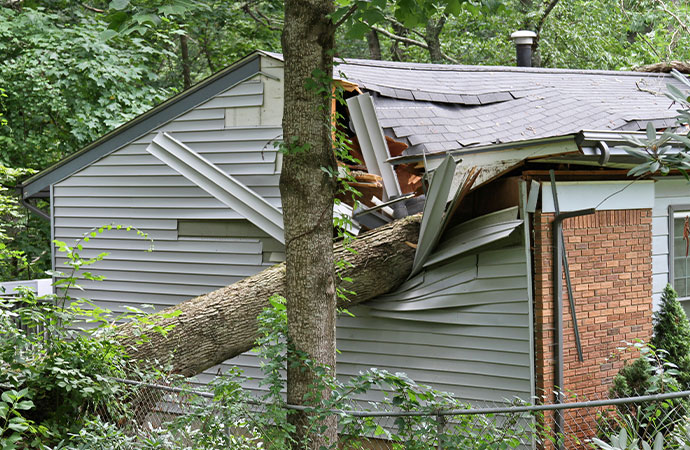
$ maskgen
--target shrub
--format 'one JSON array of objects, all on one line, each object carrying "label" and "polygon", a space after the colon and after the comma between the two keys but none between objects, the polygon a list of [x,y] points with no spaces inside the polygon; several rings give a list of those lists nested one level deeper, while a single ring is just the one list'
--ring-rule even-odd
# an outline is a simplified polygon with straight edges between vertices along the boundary
[{"label": "shrub", "polygon": [[690,388],[690,326],[685,311],[678,301],[676,291],[668,284],[663,291],[660,310],[654,313],[653,321],[654,325],[654,335],[650,342],[656,349],[663,349],[666,353],[665,360],[677,366],[679,372],[677,377],[684,389]]}]

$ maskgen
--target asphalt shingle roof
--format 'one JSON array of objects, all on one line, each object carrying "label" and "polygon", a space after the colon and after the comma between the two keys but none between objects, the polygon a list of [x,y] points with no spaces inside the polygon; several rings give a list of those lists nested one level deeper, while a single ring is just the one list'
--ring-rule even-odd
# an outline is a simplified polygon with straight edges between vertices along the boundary
[{"label": "asphalt shingle roof", "polygon": [[336,68],[336,72],[343,72],[348,80],[373,93],[379,120],[386,134],[409,144],[405,155],[462,149],[468,147],[569,134],[584,130],[619,130],[632,131],[644,129],[649,120],[659,129],[675,124],[676,109],[665,95],[667,83],[679,84],[672,76],[664,74],[649,74],[634,72],[596,71],[508,67],[441,65],[359,60],[348,60]]}]

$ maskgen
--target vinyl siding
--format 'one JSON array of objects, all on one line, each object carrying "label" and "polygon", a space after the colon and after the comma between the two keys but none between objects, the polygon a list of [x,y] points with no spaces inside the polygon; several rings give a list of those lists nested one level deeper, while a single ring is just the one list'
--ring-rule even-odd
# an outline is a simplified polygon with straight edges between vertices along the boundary
[{"label": "vinyl siding", "polygon": [[[683,178],[664,178],[655,181],[655,199],[652,222],[652,236],[653,300],[655,310],[660,302],[661,293],[667,283],[672,281],[669,277],[669,206],[690,206],[690,184]],[[687,312],[690,313],[690,299],[682,302]]]},{"label": "vinyl siding", "polygon": [[[90,298],[96,305],[119,313],[146,303],[160,310],[255,274],[274,263],[267,261],[270,253],[282,253],[282,246],[267,234],[240,232],[251,226],[243,216],[229,208],[145,150],[158,131],[166,131],[223,171],[247,186],[275,207],[280,207],[279,176],[277,169],[277,151],[273,144],[283,135],[279,125],[226,126],[226,118],[233,108],[264,107],[264,84],[269,78],[259,75],[232,88],[97,161],[53,186],[54,237],[71,244],[95,227],[111,224],[135,227],[146,233],[153,242],[153,251],[147,251],[152,242],[139,236],[133,231],[107,230],[83,244],[81,255],[88,258],[107,251],[108,257],[88,268],[93,274],[106,276],[104,281],[80,281],[84,291],[74,290],[72,296]],[[196,236],[178,232],[178,221],[187,220],[203,222],[211,219],[231,221],[238,233],[230,235]],[[57,253],[55,259],[56,270],[69,271],[65,257]],[[205,379],[216,373],[208,370]]]},{"label": "vinyl siding", "polygon": [[[88,268],[92,273],[106,276],[105,282],[81,282],[86,291],[75,291],[73,295],[91,298],[96,305],[121,313],[128,307],[152,304],[156,311],[256,274],[283,254],[282,244],[145,151],[156,133],[153,131],[54,185],[54,237],[72,243],[92,227],[113,224],[131,225],[147,233],[153,241],[153,251],[147,251],[151,243],[132,232],[110,230],[84,244],[83,256],[89,258],[108,251],[109,257]],[[428,384],[469,401],[501,401],[519,397],[528,399],[531,391],[527,267],[524,248],[514,245],[508,248],[455,256],[427,267],[398,292],[400,298],[386,296],[353,309],[356,318],[344,317],[338,320],[338,373],[345,378],[374,367],[406,373],[419,383]],[[279,157],[273,144],[281,135],[282,85],[269,77],[259,76],[235,87],[160,127],[172,136],[279,208]],[[260,360],[249,352],[197,376],[199,382],[208,382],[218,371],[236,365],[244,370],[249,388],[259,391]],[[55,259],[58,270],[67,270],[65,257],[58,254]],[[280,70],[272,62],[263,72],[280,76]],[[249,115],[258,117],[258,124],[239,126]]]}]

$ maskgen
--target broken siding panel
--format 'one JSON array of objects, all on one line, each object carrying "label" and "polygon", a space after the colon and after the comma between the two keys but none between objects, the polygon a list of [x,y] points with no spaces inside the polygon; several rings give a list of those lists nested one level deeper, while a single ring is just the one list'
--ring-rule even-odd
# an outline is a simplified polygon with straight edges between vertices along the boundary
[{"label": "broken siding panel", "polygon": [[[338,373],[342,375],[371,367],[386,368],[391,371],[406,373],[418,382],[446,390],[467,401],[484,400],[503,401],[516,397],[529,400],[531,388],[530,328],[526,260],[523,246],[512,246],[482,252],[477,255],[460,256],[446,263],[427,268],[421,280],[407,284],[407,295],[391,294],[353,309],[357,318],[339,318],[337,334],[338,346],[342,353],[338,358]],[[401,304],[427,302],[424,308],[400,307]],[[439,308],[438,299],[459,306]],[[462,285],[466,285],[465,293],[457,293]],[[434,298],[437,292],[448,293]],[[445,287],[435,291],[434,285]]]}]

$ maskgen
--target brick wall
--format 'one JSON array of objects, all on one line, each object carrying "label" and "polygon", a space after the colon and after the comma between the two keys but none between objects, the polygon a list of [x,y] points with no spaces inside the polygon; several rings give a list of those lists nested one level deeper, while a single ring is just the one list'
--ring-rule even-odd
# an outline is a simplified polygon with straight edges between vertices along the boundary
[{"label": "brick wall", "polygon": [[[652,330],[651,209],[600,211],[593,215],[567,219],[562,222],[584,358],[584,362],[578,362],[571,315],[565,282],[563,278],[564,391],[593,399],[606,396],[611,380],[626,360],[636,356],[631,351],[621,354],[616,349],[635,339],[649,340]],[[534,217],[535,315],[535,363],[537,382],[537,393],[547,403],[554,402],[554,328],[552,274],[552,249],[551,226],[554,214],[537,212]]]}]

